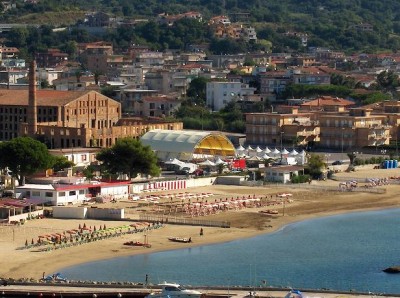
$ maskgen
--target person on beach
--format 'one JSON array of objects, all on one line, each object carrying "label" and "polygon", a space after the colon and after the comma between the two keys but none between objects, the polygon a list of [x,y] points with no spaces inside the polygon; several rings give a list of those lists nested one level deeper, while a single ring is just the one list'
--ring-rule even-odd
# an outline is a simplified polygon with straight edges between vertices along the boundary
[{"label": "person on beach", "polygon": [[203,236],[203,228],[201,228],[200,231],[200,236]]}]

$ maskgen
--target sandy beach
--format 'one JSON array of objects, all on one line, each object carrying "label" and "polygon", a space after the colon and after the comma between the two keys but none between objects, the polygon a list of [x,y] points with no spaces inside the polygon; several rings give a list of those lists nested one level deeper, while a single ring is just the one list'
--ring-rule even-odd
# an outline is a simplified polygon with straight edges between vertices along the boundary
[{"label": "sandy beach", "polygon": [[[120,226],[133,223],[130,221],[68,220],[49,218],[31,220],[20,226],[0,226],[0,253],[3,257],[0,269],[0,277],[41,279],[43,273],[48,274],[61,270],[66,267],[86,262],[128,255],[148,253],[159,251],[177,249],[182,247],[195,246],[228,241],[245,238],[274,231],[286,224],[307,219],[355,211],[361,211],[400,207],[399,201],[400,185],[390,184],[376,187],[387,190],[381,194],[376,193],[327,191],[323,189],[299,189],[284,185],[257,187],[231,186],[217,185],[205,188],[196,188],[184,190],[187,192],[196,193],[208,192],[214,195],[206,200],[222,200],[233,197],[242,196],[266,196],[275,198],[276,194],[292,192],[291,202],[261,207],[243,208],[239,210],[230,210],[211,215],[196,217],[196,219],[219,221],[228,221],[232,224],[230,228],[223,228],[203,227],[204,235],[200,236],[200,226],[192,226],[165,224],[162,228],[151,230],[146,233],[150,248],[129,246],[122,245],[128,241],[144,241],[144,233],[130,234],[76,246],[44,252],[34,248],[30,249],[17,249],[25,246],[25,242],[37,241],[40,235],[56,233],[62,233],[68,230],[77,229],[79,225],[98,229],[106,224],[107,228]],[[160,212],[160,208],[155,204],[150,204],[138,207],[136,202],[123,201],[115,203],[98,204],[98,208],[109,206],[127,208],[126,218],[138,218],[138,213],[153,213]],[[349,174],[344,172],[337,174],[344,179],[359,178],[382,178],[400,176],[398,170],[372,170],[367,166]],[[338,186],[339,181],[313,181],[312,185],[319,187]],[[169,241],[168,237],[191,237],[193,243],[178,243]],[[265,215],[258,211],[269,209],[277,210],[278,214]],[[172,204],[179,204],[175,200]],[[358,187],[363,187],[361,182]]]}]

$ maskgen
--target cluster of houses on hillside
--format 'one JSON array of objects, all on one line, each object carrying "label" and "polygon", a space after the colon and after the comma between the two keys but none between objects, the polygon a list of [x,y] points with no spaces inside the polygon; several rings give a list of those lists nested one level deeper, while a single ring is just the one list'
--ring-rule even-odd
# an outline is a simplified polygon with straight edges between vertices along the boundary
[{"label": "cluster of houses on hillside", "polygon": [[[386,69],[398,73],[400,54],[363,54],[348,56],[343,53],[324,48],[311,48],[304,54],[258,52],[232,55],[212,55],[205,51],[203,45],[191,45],[191,51],[181,52],[170,50],[159,52],[142,45],[132,45],[124,49],[115,49],[111,42],[98,42],[77,44],[77,61],[72,61],[68,54],[56,49],[50,49],[34,54],[37,65],[34,72],[35,78],[31,83],[27,62],[18,58],[19,48],[0,47],[1,66],[0,85],[5,90],[0,93],[0,140],[7,140],[20,135],[30,135],[32,126],[41,135],[50,148],[105,147],[113,145],[118,138],[124,136],[137,137],[152,129],[183,129],[181,122],[168,120],[180,106],[193,79],[203,77],[208,79],[206,90],[206,107],[212,111],[219,111],[232,101],[248,104],[269,102],[273,106],[267,111],[246,115],[246,141],[251,144],[272,145],[282,143],[305,146],[319,145],[325,147],[334,147],[339,150],[367,146],[383,146],[398,139],[398,102],[386,102],[366,107],[355,107],[353,102],[346,99],[323,97],[312,99],[286,99],[283,106],[278,96],[290,85],[331,85],[332,73],[352,78],[368,92],[368,88],[376,83],[377,75]],[[208,22],[220,38],[243,38],[257,42],[257,36],[251,27],[239,25],[248,23],[249,15],[244,13],[212,17]],[[195,11],[177,15],[159,15],[156,20],[172,26],[176,20],[184,18],[202,20],[203,16]],[[92,13],[85,22],[93,27],[108,27],[112,19],[103,13]],[[100,94],[100,88],[107,86],[114,90],[115,94],[112,98]],[[340,66],[351,62],[357,69],[350,71],[340,71]],[[307,34],[288,32],[284,34],[294,38],[307,39]],[[82,73],[82,66],[89,71]],[[30,97],[35,93],[36,99]],[[28,86],[32,91],[28,94]]]}]

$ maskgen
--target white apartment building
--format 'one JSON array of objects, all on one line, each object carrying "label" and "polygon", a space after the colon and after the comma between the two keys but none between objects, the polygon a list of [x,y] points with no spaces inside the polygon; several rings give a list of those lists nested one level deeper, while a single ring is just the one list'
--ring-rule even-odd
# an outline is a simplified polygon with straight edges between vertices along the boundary
[{"label": "white apartment building", "polygon": [[208,82],[206,86],[206,105],[214,111],[218,111],[225,107],[230,101],[239,101],[243,100],[244,96],[251,95],[255,94],[256,88],[251,87],[250,88],[248,84],[244,84],[240,82]]}]

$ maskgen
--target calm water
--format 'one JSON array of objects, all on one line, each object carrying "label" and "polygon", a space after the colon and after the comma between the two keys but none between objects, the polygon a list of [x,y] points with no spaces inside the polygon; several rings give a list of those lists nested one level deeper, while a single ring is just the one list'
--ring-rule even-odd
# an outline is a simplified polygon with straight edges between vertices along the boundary
[{"label": "calm water", "polygon": [[306,221],[289,225],[275,233],[226,243],[150,254],[139,255],[89,263],[64,269],[61,271],[63,275],[73,280],[126,281],[143,282],[147,273],[151,283],[166,281],[190,285],[225,285],[260,286],[263,280],[270,286],[289,286],[297,288],[326,288],[338,290],[346,290],[369,291],[381,293],[400,293],[400,274],[386,274],[380,270],[389,266],[400,265],[400,209],[383,211],[356,213]]}]

